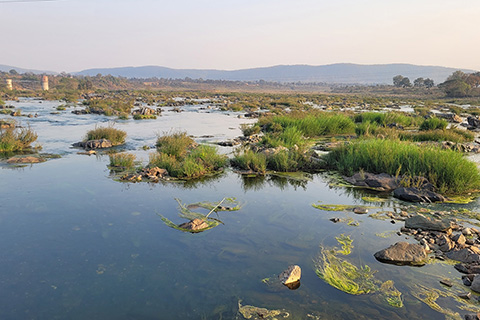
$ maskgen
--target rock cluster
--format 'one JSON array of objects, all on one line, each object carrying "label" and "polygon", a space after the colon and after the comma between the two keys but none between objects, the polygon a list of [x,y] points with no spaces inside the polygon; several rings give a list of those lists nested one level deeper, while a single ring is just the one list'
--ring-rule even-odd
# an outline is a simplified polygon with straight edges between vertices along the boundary
[{"label": "rock cluster", "polygon": [[157,115],[161,113],[161,108],[158,108],[155,110],[151,108],[147,107],[140,107],[142,108],[133,111],[132,114],[133,115],[140,115],[144,116]]},{"label": "rock cluster", "polygon": [[83,148],[86,150],[91,150],[109,148],[113,146],[111,142],[109,140],[105,139],[100,139],[96,140],[90,140],[83,142],[74,143],[72,147],[78,147]]},{"label": "rock cluster", "polygon": [[158,168],[159,167],[154,167],[152,168],[143,168],[140,172],[136,173],[128,173],[122,176],[121,180],[125,181],[134,182],[142,181],[143,177],[144,178],[148,179],[153,182],[157,182],[161,179],[168,179],[168,173],[166,169]]},{"label": "rock cluster", "polygon": [[428,182],[428,180],[422,177],[415,177],[410,180],[411,184],[419,187],[402,187],[401,182],[404,177],[396,177],[385,173],[377,174],[363,172],[361,173],[357,173],[350,177],[343,177],[345,181],[355,186],[357,186],[374,189],[378,191],[387,192],[393,191],[393,196],[401,200],[413,202],[425,202],[429,203],[436,202],[441,202],[447,200],[443,196],[435,192],[432,184]]}]

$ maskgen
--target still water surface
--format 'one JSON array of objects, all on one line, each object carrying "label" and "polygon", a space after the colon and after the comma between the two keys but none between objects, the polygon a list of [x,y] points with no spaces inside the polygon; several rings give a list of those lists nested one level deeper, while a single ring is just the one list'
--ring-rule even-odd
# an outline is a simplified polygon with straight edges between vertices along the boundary
[{"label": "still water surface", "polygon": [[[419,267],[394,266],[377,262],[372,254],[406,238],[393,233],[401,228],[401,223],[393,224],[350,212],[321,211],[312,207],[312,203],[365,205],[361,193],[331,186],[327,175],[318,173],[305,182],[280,178],[248,179],[230,171],[208,180],[185,184],[179,183],[123,183],[112,180],[107,166],[108,156],[80,156],[69,145],[82,139],[86,131],[109,118],[93,115],[73,115],[70,108],[57,115],[50,114],[59,103],[22,100],[16,104],[24,114],[37,113],[39,117],[21,121],[23,125],[29,124],[37,133],[44,152],[61,153],[63,158],[20,168],[4,165],[0,167],[0,319],[115,319],[124,320],[181,319],[240,319],[238,303],[288,311],[291,319],[443,319],[444,315],[432,309],[411,295],[413,285],[419,283],[432,288],[442,289],[438,279],[448,278],[459,284],[461,275],[448,264],[437,263]],[[379,301],[376,295],[352,296],[333,288],[316,276],[313,262],[320,252],[320,246],[332,247],[337,245],[335,237],[341,233],[352,236],[354,248],[347,261],[359,266],[368,265],[377,272],[374,276],[381,281],[392,280],[402,293],[405,306],[399,310]],[[115,126],[128,132],[126,148],[146,161],[150,151],[138,151],[144,145],[153,146],[158,133],[180,128],[197,137],[208,135],[213,137],[196,139],[211,141],[228,139],[240,135],[239,124],[249,121],[234,114],[206,111],[194,106],[181,113],[166,112],[158,120],[120,121]],[[218,202],[225,197],[234,197],[243,205],[240,211],[218,213],[224,224],[200,234],[184,233],[165,226],[159,214],[179,224],[177,197],[185,203],[204,201]],[[284,287],[262,283],[262,279],[273,278],[293,263],[302,267],[301,287],[293,291]],[[443,298],[440,304],[462,315],[467,314],[453,298]],[[329,221],[332,217],[351,218],[359,222],[357,227]],[[380,208],[371,211],[390,210],[407,204],[389,200]],[[388,238],[375,235],[392,230]]]}]

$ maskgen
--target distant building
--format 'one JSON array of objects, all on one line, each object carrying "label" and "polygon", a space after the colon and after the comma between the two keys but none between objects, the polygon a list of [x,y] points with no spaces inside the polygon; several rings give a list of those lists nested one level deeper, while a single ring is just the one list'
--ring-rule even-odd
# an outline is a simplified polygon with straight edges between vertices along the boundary
[{"label": "distant building", "polygon": [[13,88],[12,79],[6,79],[6,85],[8,90],[13,90]]},{"label": "distant building", "polygon": [[48,91],[49,89],[48,76],[44,75],[42,78],[42,88],[44,91]]}]

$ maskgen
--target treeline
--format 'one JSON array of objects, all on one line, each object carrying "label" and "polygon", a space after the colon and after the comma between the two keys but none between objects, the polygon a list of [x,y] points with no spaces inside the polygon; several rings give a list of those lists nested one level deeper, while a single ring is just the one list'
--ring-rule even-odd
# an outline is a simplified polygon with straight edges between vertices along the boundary
[{"label": "treeline", "polygon": [[[480,97],[480,72],[472,73],[465,73],[461,71],[456,71],[448,77],[446,81],[438,85],[438,88],[444,92],[447,97],[459,98],[468,97]],[[434,81],[428,78],[425,79],[420,77],[414,80],[413,85],[409,78],[401,75],[398,75],[393,78],[393,84],[395,87],[402,88],[418,87],[431,88],[435,86]]]}]

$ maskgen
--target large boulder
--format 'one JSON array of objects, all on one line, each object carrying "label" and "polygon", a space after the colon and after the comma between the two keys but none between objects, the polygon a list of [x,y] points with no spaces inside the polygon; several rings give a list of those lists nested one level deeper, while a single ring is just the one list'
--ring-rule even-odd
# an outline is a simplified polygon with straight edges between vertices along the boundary
[{"label": "large boulder", "polygon": [[393,196],[401,200],[413,202],[425,202],[429,203],[436,202],[442,202],[446,200],[443,196],[435,192],[429,190],[419,189],[415,187],[402,187],[394,190]]},{"label": "large boulder", "polygon": [[290,265],[287,269],[282,272],[279,276],[280,281],[285,285],[288,285],[299,281],[301,277],[301,268],[297,265]]},{"label": "large boulder", "polygon": [[419,229],[431,231],[437,231],[444,232],[451,228],[451,222],[448,220],[442,220],[434,219],[418,214],[405,220],[405,227],[411,229]]},{"label": "large boulder", "polygon": [[427,254],[424,248],[420,245],[416,244],[412,244],[405,242],[398,242],[393,245],[374,254],[374,257],[378,260],[382,262],[403,265],[424,265],[427,258]]},{"label": "large boulder", "polygon": [[480,119],[479,119],[476,117],[472,116],[468,116],[467,119],[468,124],[472,127],[476,128],[480,127]]},{"label": "large boulder", "polygon": [[476,274],[478,275],[475,275],[471,284],[470,288],[474,291],[480,293],[480,275]]}]

